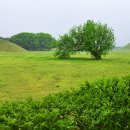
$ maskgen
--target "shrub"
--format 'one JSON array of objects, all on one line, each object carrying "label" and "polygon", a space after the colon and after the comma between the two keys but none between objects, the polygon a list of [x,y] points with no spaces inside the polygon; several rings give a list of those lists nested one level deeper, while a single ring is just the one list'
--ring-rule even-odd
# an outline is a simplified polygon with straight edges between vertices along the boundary
[{"label": "shrub", "polygon": [[48,96],[40,100],[34,100],[30,98],[23,102],[7,102],[3,103],[0,109],[0,123],[1,129],[20,130],[18,129],[25,130],[58,130],[56,129],[63,130],[85,130],[87,129],[92,130],[96,129],[101,130],[99,129],[114,130],[124,130],[122,129],[130,130],[130,75],[121,79],[117,78],[102,79],[98,81],[94,82],[86,82],[82,85],[80,89],[75,91],[56,94],[57,95]]}]

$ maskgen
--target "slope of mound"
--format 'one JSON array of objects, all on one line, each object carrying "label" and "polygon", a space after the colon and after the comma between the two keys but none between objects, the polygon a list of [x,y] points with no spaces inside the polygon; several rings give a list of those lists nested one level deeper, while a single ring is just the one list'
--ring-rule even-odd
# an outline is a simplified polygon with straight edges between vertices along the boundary
[{"label": "slope of mound", "polygon": [[123,48],[126,49],[130,49],[130,43],[129,43]]},{"label": "slope of mound", "polygon": [[13,43],[6,40],[0,38],[0,51],[4,51],[13,52],[20,51],[24,51],[26,50],[21,47]]}]

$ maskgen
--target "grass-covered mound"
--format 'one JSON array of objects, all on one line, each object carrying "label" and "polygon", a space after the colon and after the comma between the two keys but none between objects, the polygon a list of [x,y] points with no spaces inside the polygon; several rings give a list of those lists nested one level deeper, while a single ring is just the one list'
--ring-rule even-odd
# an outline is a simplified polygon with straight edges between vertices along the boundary
[{"label": "grass-covered mound", "polygon": [[114,130],[119,130],[130,129],[130,75],[121,79],[117,78],[102,79],[102,80],[91,83],[87,82],[83,85],[82,85],[80,89],[75,91],[62,93],[51,96],[47,96],[47,97],[40,100],[35,100],[29,99],[24,102],[10,102],[2,104],[0,111],[0,123],[1,129],[20,130],[88,130],[86,129],[93,130],[99,129]]},{"label": "grass-covered mound", "polygon": [[19,52],[24,51],[26,50],[21,47],[13,43],[8,41],[1,38],[0,39],[0,51],[14,52],[18,52],[21,51]]},{"label": "grass-covered mound", "polygon": [[129,43],[122,49],[130,49],[130,43]]}]

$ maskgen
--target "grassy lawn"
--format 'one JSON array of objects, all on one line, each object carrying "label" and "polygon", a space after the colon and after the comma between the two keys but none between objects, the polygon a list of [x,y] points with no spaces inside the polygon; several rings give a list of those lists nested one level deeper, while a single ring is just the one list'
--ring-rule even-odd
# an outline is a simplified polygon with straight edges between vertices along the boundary
[{"label": "grassy lawn", "polygon": [[87,80],[91,80],[113,76],[122,76],[130,74],[130,51],[114,51],[116,52],[112,52],[100,61],[93,60],[90,56],[83,53],[75,55],[70,59],[65,59],[63,60],[54,58],[53,56],[53,52],[0,52],[0,100],[11,100],[20,99],[18,100],[24,99],[30,96],[37,98],[53,93],[69,90],[73,88],[77,89],[80,85],[82,83]]}]

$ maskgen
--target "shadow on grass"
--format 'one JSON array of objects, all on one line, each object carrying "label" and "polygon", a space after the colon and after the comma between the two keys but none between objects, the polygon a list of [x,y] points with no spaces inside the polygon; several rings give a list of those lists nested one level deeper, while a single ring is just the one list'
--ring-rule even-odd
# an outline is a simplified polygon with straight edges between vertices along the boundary
[{"label": "shadow on grass", "polygon": [[[57,60],[57,61],[101,61],[101,60],[96,60],[95,58],[92,58],[90,57],[89,59],[88,57],[71,57],[67,59],[60,59],[60,58],[55,58],[55,60]],[[54,60],[54,59],[53,60]]]},{"label": "shadow on grass", "polygon": [[52,58],[52,60],[57,61],[63,61],[76,62],[87,62],[85,63],[90,62],[95,62],[93,63],[97,62],[108,63],[119,63],[123,62],[119,60],[121,59],[110,58],[102,57],[102,59],[100,60],[96,60],[96,59],[92,57],[88,58],[90,57],[71,57],[68,59],[64,59]]},{"label": "shadow on grass", "polygon": [[82,62],[80,61],[85,62],[89,61],[96,62],[110,62],[108,63],[113,62],[121,62],[120,59],[110,58],[104,57],[103,56],[101,60],[97,60],[93,57],[71,57],[67,59],[63,59],[50,56],[42,57],[44,56],[32,57],[34,56],[30,57],[26,57],[26,60],[30,60],[33,61],[31,60],[36,61],[49,61],[47,62],[52,61],[56,61],[54,62],[60,61],[58,62],[62,61],[60,62],[64,61],[75,62]]},{"label": "shadow on grass", "polygon": [[95,58],[91,58],[90,56],[90,58],[86,57],[72,57],[69,59],[67,60],[71,60],[76,61],[74,60],[78,61],[82,60],[83,61],[96,61],[96,59]]}]

